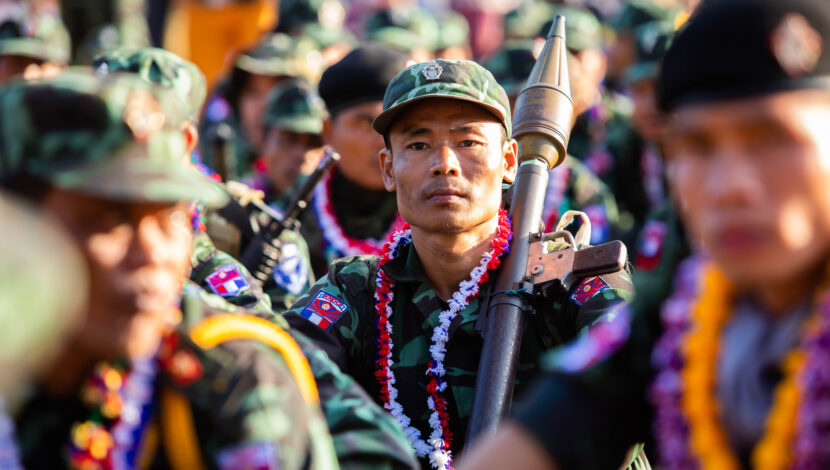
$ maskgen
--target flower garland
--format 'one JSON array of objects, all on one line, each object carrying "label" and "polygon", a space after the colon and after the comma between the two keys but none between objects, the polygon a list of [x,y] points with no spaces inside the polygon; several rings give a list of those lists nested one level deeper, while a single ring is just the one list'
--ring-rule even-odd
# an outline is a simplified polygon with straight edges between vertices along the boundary
[{"label": "flower garland", "polygon": [[[655,348],[654,363],[659,372],[650,392],[656,411],[655,432],[660,438],[660,452],[664,467],[675,469],[739,469],[740,465],[727,444],[727,437],[718,422],[718,405],[713,394],[720,346],[720,334],[729,317],[733,290],[722,272],[693,258],[680,267],[676,293],[663,305],[662,317],[664,333]],[[818,299],[817,308],[804,330],[805,337],[800,346],[788,354],[783,363],[783,378],[775,391],[764,434],[753,450],[751,457],[753,468],[775,469],[798,468],[822,468],[821,443],[828,443],[827,417],[819,413],[830,405],[827,395],[830,383],[825,364],[830,343],[830,295],[824,294]]]},{"label": "flower garland", "polygon": [[318,218],[320,228],[326,244],[341,256],[370,255],[381,255],[384,250],[385,240],[390,237],[405,224],[397,213],[388,231],[380,240],[370,239],[358,239],[348,236],[341,227],[332,205],[330,196],[332,180],[332,174],[330,171],[314,189],[313,206]]},{"label": "flower garland", "polygon": [[392,327],[390,319],[393,313],[392,305],[395,283],[386,274],[383,269],[384,264],[397,257],[403,247],[411,242],[411,232],[408,225],[392,235],[379,262],[375,293],[377,318],[376,324],[379,335],[376,341],[378,349],[376,365],[380,368],[374,373],[380,385],[380,395],[385,407],[403,427],[418,456],[425,458],[428,454],[432,468],[450,469],[452,460],[450,448],[454,436],[449,428],[449,414],[447,410],[447,400],[442,395],[448,384],[442,379],[446,372],[443,363],[446,352],[449,328],[453,320],[479,292],[480,286],[489,280],[489,273],[499,266],[501,256],[509,250],[509,242],[512,237],[511,224],[508,214],[504,209],[499,209],[499,229],[491,243],[489,251],[484,254],[479,265],[472,270],[469,280],[462,281],[450,300],[448,309],[440,312],[439,323],[434,329],[429,350],[432,360],[427,371],[430,381],[427,387],[429,395],[427,401],[431,414],[429,420],[432,431],[428,443],[422,440],[420,431],[411,425],[411,419],[405,415],[401,404],[397,402],[398,391],[395,387],[396,380],[392,369],[393,359]]},{"label": "flower garland", "polygon": [[105,470],[134,469],[138,458],[138,450],[153,408],[153,391],[154,383],[159,367],[156,357],[133,362],[129,373],[123,366],[104,364],[100,364],[81,390],[81,400],[92,408],[92,417],[87,421],[73,425],[70,433],[69,454],[70,467],[79,469],[94,468]]}]

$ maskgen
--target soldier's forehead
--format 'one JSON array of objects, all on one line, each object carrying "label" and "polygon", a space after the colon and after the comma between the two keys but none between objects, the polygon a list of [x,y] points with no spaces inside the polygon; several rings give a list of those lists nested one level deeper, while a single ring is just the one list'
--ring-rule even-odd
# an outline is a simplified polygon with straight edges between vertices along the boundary
[{"label": "soldier's forehead", "polygon": [[404,133],[410,131],[412,127],[445,127],[449,125],[457,126],[462,123],[474,126],[483,126],[488,124],[501,125],[499,119],[485,108],[475,103],[458,99],[443,97],[431,97],[411,103],[398,115],[389,128],[391,132]]}]

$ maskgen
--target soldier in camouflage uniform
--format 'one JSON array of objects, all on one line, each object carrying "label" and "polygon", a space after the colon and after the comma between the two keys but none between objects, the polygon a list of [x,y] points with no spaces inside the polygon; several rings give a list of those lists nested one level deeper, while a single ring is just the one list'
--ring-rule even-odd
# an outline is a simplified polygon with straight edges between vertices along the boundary
[{"label": "soldier in camouflage uniform", "polygon": [[[591,243],[598,244],[607,241],[619,232],[619,216],[615,198],[606,185],[581,162],[577,158],[566,158],[564,163],[550,171],[543,212],[543,220],[547,230],[553,231],[561,215],[570,210],[582,211],[587,214],[592,224]],[[535,62],[533,55],[531,41],[512,41],[507,45],[483,60],[482,65],[489,70],[505,89],[512,107],[518,95],[524,87]]]},{"label": "soldier in camouflage uniform", "polygon": [[264,141],[263,125],[265,114],[265,100],[269,91],[284,80],[302,75],[313,82],[317,80],[322,61],[311,40],[293,38],[281,33],[274,33],[264,37],[257,46],[238,56],[228,77],[218,85],[206,104],[200,132],[203,137],[201,151],[204,162],[227,180],[237,180],[256,171],[255,163],[260,155]]},{"label": "soldier in camouflage uniform", "polygon": [[[412,468],[414,461],[404,436],[395,422],[378,407],[352,379],[342,373],[319,349],[297,332],[289,332],[307,356],[321,400],[322,408],[334,442],[338,460],[342,468],[369,468],[373,469]],[[289,325],[271,311],[272,304],[279,312],[288,307],[311,283],[307,249],[304,242],[295,231],[288,230],[280,237],[282,253],[281,263],[275,268],[274,282],[266,283],[266,294],[258,282],[239,261],[227,253],[217,249],[203,228],[194,231],[194,245],[191,257],[190,280],[202,287],[202,297],[208,300],[214,310],[236,312],[235,306],[245,307],[284,328]],[[116,51],[96,59],[99,71],[105,66],[111,72],[122,70],[136,72],[146,81],[170,90],[187,103],[185,116],[195,121],[195,114],[204,98],[203,79],[195,66],[171,53],[159,49],[147,48],[131,53]],[[236,202],[250,197],[250,189],[230,185],[231,195]],[[196,143],[193,136],[190,147]]]},{"label": "soldier in camouflage uniform", "polygon": [[[147,467],[152,468],[337,468],[333,445],[319,409],[319,399],[306,361],[291,337],[271,323],[248,315],[206,316],[213,309],[186,288],[182,298],[182,280],[187,272],[191,242],[186,212],[187,202],[196,199],[210,205],[224,205],[228,196],[184,161],[185,142],[175,116],[180,116],[177,98],[130,74],[100,78],[91,73],[67,72],[53,79],[6,87],[0,97],[2,116],[17,115],[15,120],[3,120],[0,172],[4,186],[32,200],[62,223],[82,251],[90,273],[90,293],[84,323],[71,335],[64,350],[49,367],[14,414],[20,462],[27,468]],[[228,341],[258,336],[269,337],[281,347],[266,348],[256,341]]]},{"label": "soldier in camouflage uniform", "polygon": [[317,277],[324,275],[332,261],[346,255],[366,254],[370,250],[380,250],[386,236],[398,219],[395,195],[384,190],[377,154],[383,147],[383,140],[371,129],[371,122],[381,112],[383,95],[390,80],[403,69],[408,59],[407,55],[387,46],[373,44],[358,47],[336,64],[325,71],[318,88],[329,112],[323,131],[324,143],[341,155],[341,160],[316,188],[310,210],[306,211],[302,217],[301,233],[308,243],[313,270]]},{"label": "soldier in camouflage uniform", "polygon": [[0,18],[0,83],[6,82],[14,77],[26,74],[30,78],[36,78],[44,74],[55,74],[68,64],[70,56],[70,40],[69,35],[59,17],[45,12],[29,12],[27,5],[21,4],[16,6],[7,6],[5,11],[9,16]]},{"label": "soldier in camouflage uniform", "polygon": [[[460,452],[471,409],[482,338],[476,327],[480,310],[488,301],[496,272],[489,272],[489,282],[481,274],[499,263],[492,261],[508,238],[507,214],[500,211],[502,182],[512,182],[516,169],[516,143],[510,139],[511,118],[507,96],[490,73],[474,62],[437,60],[408,67],[391,81],[385,96],[382,113],[374,120],[373,128],[384,136],[387,145],[380,156],[386,190],[395,190],[402,217],[411,224],[411,243],[383,252],[382,267],[378,256],[349,257],[334,262],[328,273],[285,316],[291,325],[311,338],[341,367],[402,422],[424,466],[444,464],[447,451]],[[536,311],[523,339],[517,381],[519,388],[538,371],[537,355],[571,338],[628,295],[627,275],[622,272],[580,280],[572,291],[532,299]],[[446,388],[431,382],[426,370],[442,369]],[[435,403],[443,403],[445,416],[437,420],[429,408]],[[436,423],[447,421],[444,433],[435,431]],[[441,344],[442,331],[448,336]],[[481,286],[472,293],[471,285]]]},{"label": "soldier in camouflage uniform", "polygon": [[296,79],[284,83],[274,88],[268,95],[265,122],[265,143],[263,149],[263,156],[266,163],[265,178],[259,185],[250,185],[265,192],[265,202],[285,211],[294,191],[308,175],[312,173],[319,163],[324,151],[322,139],[323,122],[327,117],[325,105],[312,85],[304,79]]}]

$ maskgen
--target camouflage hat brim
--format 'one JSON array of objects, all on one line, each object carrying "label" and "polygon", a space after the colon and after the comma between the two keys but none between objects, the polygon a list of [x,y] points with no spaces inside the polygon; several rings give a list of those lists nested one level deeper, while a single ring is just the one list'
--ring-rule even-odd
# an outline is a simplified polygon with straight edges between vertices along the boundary
[{"label": "camouflage hat brim", "polygon": [[[446,93],[448,92],[424,94],[407,100],[396,105],[384,111],[376,117],[372,124],[373,128],[382,135],[386,134],[394,121],[400,113],[413,104],[422,101],[429,99],[448,99],[468,102],[479,106],[490,112],[500,122],[504,125],[510,137],[512,130],[508,119],[505,114],[504,110],[499,107],[486,104],[476,97],[468,95],[469,91],[465,91],[459,90],[468,88],[458,84],[459,93]],[[428,85],[422,88],[431,87]]]},{"label": "camouflage hat brim", "polygon": [[67,64],[69,59],[68,51],[58,47],[52,47],[40,40],[24,38],[18,39],[7,39],[0,41],[0,55],[5,55],[27,57],[39,60],[54,62],[63,65]]},{"label": "camouflage hat brim", "polygon": [[278,119],[268,123],[270,127],[281,129],[301,134],[312,134],[319,135],[322,133],[323,123],[321,119],[311,116],[292,116],[282,119]]},{"label": "camouflage hat brim", "polygon": [[[60,171],[47,177],[50,183],[56,187],[80,192],[109,199],[139,202],[174,202],[197,201],[202,202],[209,207],[221,207],[228,203],[228,196],[221,187],[200,174],[196,169],[189,166],[173,166],[168,161],[149,158],[136,158],[132,155],[124,155],[99,165],[73,170]],[[130,151],[143,151],[135,148]]]}]

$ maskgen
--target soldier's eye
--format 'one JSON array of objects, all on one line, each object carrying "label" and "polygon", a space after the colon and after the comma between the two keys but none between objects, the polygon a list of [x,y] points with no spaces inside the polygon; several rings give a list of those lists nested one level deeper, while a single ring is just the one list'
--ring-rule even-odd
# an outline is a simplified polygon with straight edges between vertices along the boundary
[{"label": "soldier's eye", "polygon": [[421,142],[417,142],[412,144],[411,144],[407,147],[408,149],[419,150],[424,150],[428,147],[425,143]]},{"label": "soldier's eye", "polygon": [[465,140],[460,143],[461,148],[462,147],[472,147],[476,145],[477,143],[476,141],[472,140]]}]

